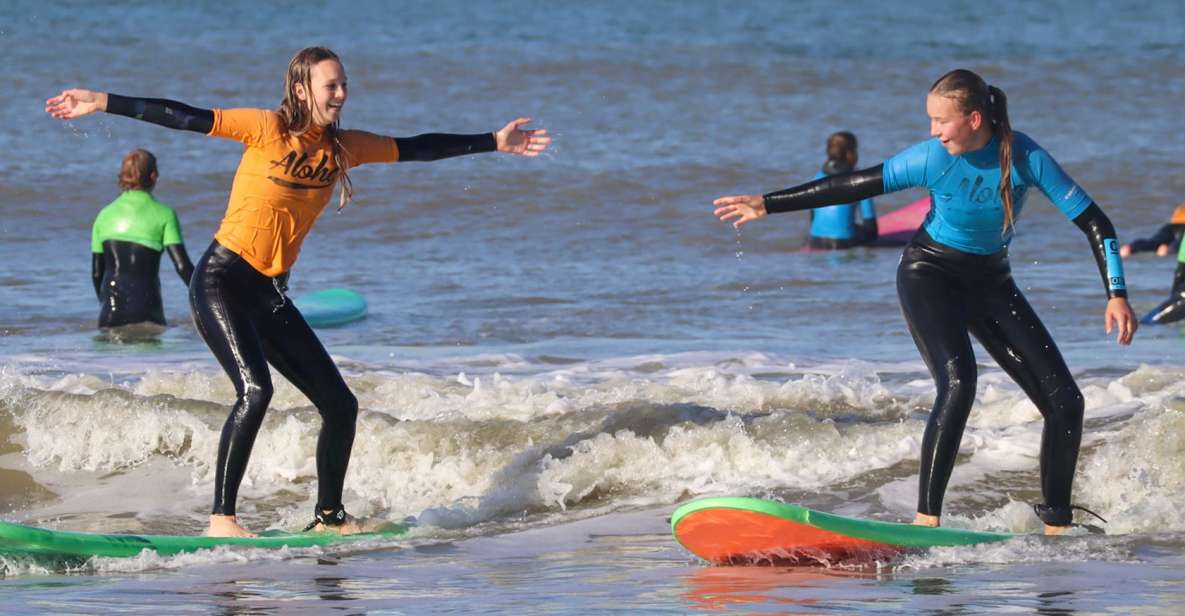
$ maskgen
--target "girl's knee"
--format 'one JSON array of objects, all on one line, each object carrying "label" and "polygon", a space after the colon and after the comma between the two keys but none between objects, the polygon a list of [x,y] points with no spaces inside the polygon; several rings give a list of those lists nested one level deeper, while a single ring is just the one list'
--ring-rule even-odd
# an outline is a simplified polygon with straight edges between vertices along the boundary
[{"label": "girl's knee", "polygon": [[1045,409],[1041,409],[1046,421],[1057,421],[1073,426],[1079,427],[1083,424],[1085,405],[1084,398],[1077,386],[1071,385],[1050,393]]},{"label": "girl's knee", "polygon": [[336,395],[330,400],[317,405],[317,408],[324,422],[353,425],[356,421],[359,407],[356,396],[347,388]]},{"label": "girl's knee", "polygon": [[273,396],[274,392],[273,386],[269,383],[261,384],[246,384],[240,397],[244,407],[251,410],[257,410],[261,411],[267,408]]},{"label": "girl's knee", "polygon": [[952,405],[970,407],[974,400],[977,387],[977,372],[974,366],[964,366],[952,359],[944,369],[935,374],[938,398]]}]

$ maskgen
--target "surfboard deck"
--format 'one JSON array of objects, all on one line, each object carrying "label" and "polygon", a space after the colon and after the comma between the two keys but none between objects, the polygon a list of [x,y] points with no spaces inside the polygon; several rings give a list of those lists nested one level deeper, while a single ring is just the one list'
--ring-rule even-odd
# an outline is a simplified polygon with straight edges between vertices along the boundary
[{"label": "surfboard deck", "polygon": [[337,545],[368,540],[397,538],[408,533],[409,527],[405,525],[392,525],[382,531],[344,535],[333,533],[289,533],[282,531],[266,531],[255,538],[226,538],[199,536],[108,534],[54,530],[0,521],[0,555],[65,558],[88,558],[93,556],[114,557],[134,557],[146,550],[165,556],[216,548],[222,546],[236,546],[263,549],[298,548]]},{"label": "surfboard deck", "polygon": [[355,291],[344,288],[329,288],[295,297],[293,302],[306,320],[313,327],[332,327],[346,324],[361,319],[367,314],[367,301]]},{"label": "surfboard deck", "polygon": [[891,557],[903,552],[941,546],[957,546],[1002,541],[1012,538],[1013,534],[939,527],[931,528],[907,524],[849,517],[817,511],[797,505],[746,497],[712,497],[692,501],[677,508],[671,518],[672,533],[687,550],[708,561],[718,564],[830,562],[840,560]]}]

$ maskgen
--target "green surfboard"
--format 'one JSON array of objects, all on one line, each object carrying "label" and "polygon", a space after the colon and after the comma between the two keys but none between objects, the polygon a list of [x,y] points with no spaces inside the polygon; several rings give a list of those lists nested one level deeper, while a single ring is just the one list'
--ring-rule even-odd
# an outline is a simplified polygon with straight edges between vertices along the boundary
[{"label": "green surfboard", "polygon": [[261,549],[298,548],[338,545],[369,540],[393,539],[406,534],[410,528],[404,525],[392,525],[382,531],[344,535],[333,533],[289,533],[282,531],[266,531],[253,538],[226,538],[199,536],[110,534],[53,530],[5,522],[0,522],[0,555],[64,558],[88,558],[93,556],[114,557],[135,557],[145,550],[166,556],[225,546],[237,546]]},{"label": "green surfboard", "polygon": [[1001,541],[1013,538],[1013,534],[942,527],[936,528],[835,515],[792,504],[747,497],[713,497],[693,501],[678,507],[671,517],[672,533],[685,548],[706,560],[717,563],[741,563],[745,562],[823,560],[866,556],[877,557],[913,550],[944,546],[959,546]]}]

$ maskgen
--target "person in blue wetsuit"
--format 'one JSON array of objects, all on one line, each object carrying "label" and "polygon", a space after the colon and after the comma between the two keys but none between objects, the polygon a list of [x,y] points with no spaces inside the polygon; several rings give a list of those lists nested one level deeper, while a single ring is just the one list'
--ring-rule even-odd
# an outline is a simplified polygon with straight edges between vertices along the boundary
[{"label": "person in blue wetsuit", "polygon": [[[811,210],[811,226],[805,247],[814,250],[836,250],[866,244],[876,239],[878,234],[876,216],[872,199],[862,199],[858,204],[850,203],[823,207]],[[858,157],[856,136],[850,132],[842,131],[829,135],[826,146],[828,159],[815,179],[851,172],[855,167]],[[860,223],[855,222],[857,208],[860,215]]]},{"label": "person in blue wetsuit", "polygon": [[1114,227],[1101,209],[1034,140],[1010,128],[1005,93],[969,70],[955,70],[941,77],[929,90],[926,103],[933,138],[908,148],[876,167],[828,177],[765,195],[728,196],[714,200],[716,216],[739,226],[773,213],[795,211],[854,201],[913,187],[928,188],[933,205],[923,225],[905,249],[897,273],[897,291],[910,332],[935,381],[937,392],[922,442],[917,524],[938,527],[944,495],[975,394],[977,370],[969,335],[973,335],[1037,406],[1045,421],[1040,454],[1040,482],[1044,502],[1033,506],[1048,534],[1059,534],[1073,522],[1071,488],[1080,446],[1084,407],[1083,397],[1052,338],[1011,277],[1007,249],[1029,188],[1037,188],[1086,234],[1095,257],[1108,299],[1104,314],[1105,331],[1117,330],[1117,342],[1129,345],[1138,325],[1126,298],[1126,289]]}]

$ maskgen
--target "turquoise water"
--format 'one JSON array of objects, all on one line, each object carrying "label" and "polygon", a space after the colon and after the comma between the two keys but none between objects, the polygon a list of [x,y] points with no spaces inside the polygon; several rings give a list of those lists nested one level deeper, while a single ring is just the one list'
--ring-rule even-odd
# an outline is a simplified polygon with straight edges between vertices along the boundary
[{"label": "turquoise water", "polygon": [[[493,130],[521,114],[548,128],[557,141],[534,161],[493,156],[355,170],[357,203],[318,222],[292,275],[292,294],[346,286],[368,298],[367,318],[321,335],[362,404],[361,431],[347,479],[347,507],[360,514],[421,521],[421,536],[365,552],[222,553],[176,559],[94,562],[71,574],[4,562],[5,610],[19,613],[119,611],[366,612],[1005,612],[1171,612],[1180,605],[1185,466],[1182,339],[1177,327],[1145,328],[1131,348],[1119,348],[1102,332],[1102,287],[1082,234],[1038,195],[1026,206],[1012,250],[1015,277],[1052,332],[1087,396],[1087,430],[1075,497],[1112,520],[1112,536],[919,554],[869,570],[704,568],[670,539],[665,520],[679,501],[710,494],[772,496],[850,514],[902,520],[912,515],[918,445],[933,390],[897,308],[893,279],[899,251],[863,249],[844,254],[798,254],[807,216],[785,214],[736,231],[710,216],[712,197],[773,190],[814,177],[828,133],[845,128],[860,136],[862,161],[871,165],[926,137],[924,91],[937,76],[958,65],[975,69],[1008,92],[1014,125],[1044,145],[1110,214],[1124,239],[1152,233],[1185,196],[1178,104],[1185,91],[1182,7],[1166,1],[1129,11],[1104,5],[923,3],[889,11],[875,3],[549,3],[509,1],[488,3],[129,4],[9,3],[0,8],[0,45],[11,68],[0,111],[6,160],[0,198],[0,503],[5,519],[77,530],[196,532],[208,508],[214,447],[233,392],[189,322],[184,290],[170,271],[161,275],[169,329],[157,339],[120,345],[97,336],[87,248],[93,215],[114,197],[119,158],[132,147],[147,147],[161,160],[157,196],[178,210],[192,258],[205,249],[222,214],[239,146],[104,115],[62,124],[43,115],[43,100],[71,86],[173,98],[200,106],[275,106],[287,60],[301,46],[326,43],[342,55],[351,82],[345,125],[396,135]],[[980,391],[947,501],[952,525],[1033,532],[1040,419],[1015,385],[981,352]],[[299,393],[282,383],[252,459],[241,510],[252,528],[298,526],[311,506],[317,414]],[[1173,261],[1141,255],[1127,263],[1133,305],[1142,313],[1166,297]],[[882,213],[919,197],[910,192],[877,200]]]}]

